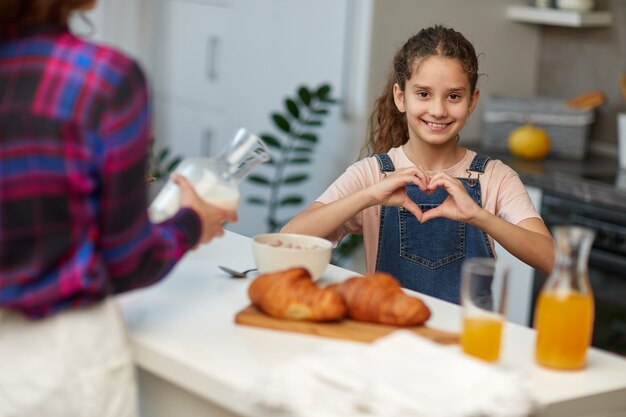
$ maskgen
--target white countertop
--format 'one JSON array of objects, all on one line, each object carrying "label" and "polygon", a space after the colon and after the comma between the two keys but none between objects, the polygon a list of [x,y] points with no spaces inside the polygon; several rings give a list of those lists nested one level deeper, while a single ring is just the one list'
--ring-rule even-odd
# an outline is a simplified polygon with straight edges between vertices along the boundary
[{"label": "white countertop", "polygon": [[[330,344],[354,343],[313,336],[235,325],[234,315],[249,304],[246,291],[255,274],[245,279],[232,279],[217,268],[218,264],[242,270],[254,267],[250,238],[226,231],[225,236],[186,255],[165,280],[150,288],[136,291],[119,297],[128,325],[132,344],[139,367],[235,413],[250,417],[263,415],[244,399],[244,393],[257,377],[292,358]],[[532,389],[538,398],[547,408],[543,414],[554,416],[594,415],[603,410],[613,411],[612,416],[626,415],[626,358],[595,349],[589,351],[587,368],[581,371],[569,372],[551,371],[534,365],[534,330],[508,322],[506,327],[502,358],[497,366],[522,369],[530,375]],[[456,332],[460,331],[460,310],[458,306],[426,296],[422,296],[433,312],[428,326]],[[330,265],[322,279],[338,280],[353,276],[353,272]],[[624,410],[624,414],[614,414],[615,410]]]}]

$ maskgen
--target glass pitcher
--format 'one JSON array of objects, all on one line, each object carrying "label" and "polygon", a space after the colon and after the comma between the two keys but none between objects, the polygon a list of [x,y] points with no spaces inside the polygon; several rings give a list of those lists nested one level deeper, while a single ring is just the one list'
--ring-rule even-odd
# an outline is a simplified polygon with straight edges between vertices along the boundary
[{"label": "glass pitcher", "polygon": [[[216,158],[204,158],[198,157],[186,158],[176,167],[175,171],[186,177],[193,185],[199,196],[212,205],[233,210],[237,209],[239,202],[239,191],[238,184],[260,164],[269,161],[270,157],[269,151],[263,141],[257,136],[242,128],[236,132],[234,137]],[[152,222],[161,222],[173,216],[180,209],[180,189],[170,178],[149,207],[149,215]]]},{"label": "glass pitcher", "polygon": [[565,370],[582,369],[586,363],[586,353],[591,343],[594,319],[594,301],[588,275],[588,259],[591,246],[595,235],[591,229],[575,226],[556,226],[553,230],[555,241],[555,265],[538,298],[535,314],[536,344],[535,356],[537,364],[550,368]]}]

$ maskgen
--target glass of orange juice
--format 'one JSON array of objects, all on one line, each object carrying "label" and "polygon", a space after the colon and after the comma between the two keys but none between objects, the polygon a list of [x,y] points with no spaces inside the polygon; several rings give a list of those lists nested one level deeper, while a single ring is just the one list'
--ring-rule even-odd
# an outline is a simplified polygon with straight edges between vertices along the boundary
[{"label": "glass of orange juice", "polygon": [[462,325],[461,344],[463,351],[468,354],[488,362],[497,362],[500,356],[502,335],[504,326],[508,283],[508,268],[502,265],[497,265],[493,258],[469,258],[463,264],[461,278],[461,300],[463,321]]}]

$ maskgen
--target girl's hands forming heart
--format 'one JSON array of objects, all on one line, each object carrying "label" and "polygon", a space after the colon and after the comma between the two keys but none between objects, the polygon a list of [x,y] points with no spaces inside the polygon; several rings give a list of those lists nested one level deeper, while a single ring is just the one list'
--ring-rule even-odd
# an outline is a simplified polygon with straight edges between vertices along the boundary
[{"label": "girl's hands forming heart", "polygon": [[426,171],[418,167],[412,167],[397,170],[388,175],[387,177],[370,188],[373,198],[380,204],[388,206],[399,206],[403,207],[414,215],[417,219],[421,221],[422,215],[422,211],[409,197],[406,191],[406,185],[413,184],[419,187],[423,192],[427,192],[427,185],[430,178]]},{"label": "girl's hands forming heart", "polygon": [[469,222],[476,217],[481,208],[470,196],[460,180],[442,172],[439,172],[430,179],[426,187],[426,192],[433,192],[436,188],[441,187],[447,191],[449,195],[441,205],[425,212],[419,222],[425,222],[434,218],[443,217],[453,220],[463,222]]}]

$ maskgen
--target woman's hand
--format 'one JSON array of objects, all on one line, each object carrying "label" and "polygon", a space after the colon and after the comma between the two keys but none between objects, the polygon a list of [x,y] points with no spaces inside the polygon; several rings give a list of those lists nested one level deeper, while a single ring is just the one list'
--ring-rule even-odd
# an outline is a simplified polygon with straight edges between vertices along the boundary
[{"label": "woman's hand", "polygon": [[370,187],[369,191],[374,199],[380,204],[388,206],[402,206],[414,215],[420,222],[423,214],[420,208],[411,200],[406,191],[406,185],[413,184],[419,187],[422,191],[427,192],[427,185],[429,182],[429,177],[426,171],[419,167],[412,167],[400,169],[391,173],[383,180]]},{"label": "woman's hand", "polygon": [[426,187],[426,192],[434,192],[436,188],[440,187],[446,190],[449,194],[442,204],[425,212],[420,220],[421,222],[425,222],[434,218],[443,217],[457,221],[470,223],[482,209],[470,196],[460,180],[442,172],[439,172],[430,179]]},{"label": "woman's hand", "polygon": [[177,173],[172,173],[172,179],[181,189],[181,207],[188,207],[194,210],[200,218],[202,225],[202,229],[199,243],[208,243],[215,237],[222,236],[224,232],[223,225],[226,222],[233,222],[237,221],[237,215],[236,211],[223,209],[213,205],[209,204],[199,197],[192,185],[185,177]]}]

